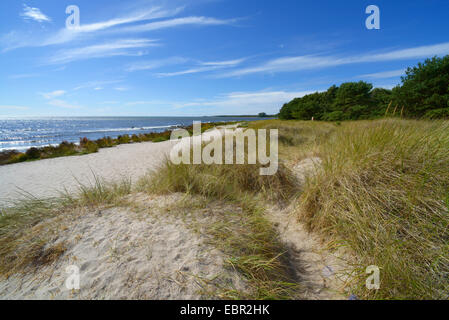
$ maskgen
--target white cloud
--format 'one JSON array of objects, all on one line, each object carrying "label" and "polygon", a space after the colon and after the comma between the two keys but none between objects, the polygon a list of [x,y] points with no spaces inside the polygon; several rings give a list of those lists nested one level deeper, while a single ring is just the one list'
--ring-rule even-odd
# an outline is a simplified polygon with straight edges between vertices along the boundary
[{"label": "white cloud", "polygon": [[246,58],[243,58],[239,59],[223,61],[206,62],[202,62],[202,65],[209,66],[213,66],[230,67],[235,66],[242,63],[242,62],[246,60]]},{"label": "white cloud", "polygon": [[78,105],[72,104],[67,102],[63,100],[56,99],[48,102],[50,105],[62,108],[69,109],[77,109],[82,108]]},{"label": "white cloud", "polygon": [[399,69],[401,70],[396,70],[380,72],[377,73],[365,74],[357,76],[357,78],[365,78],[380,79],[384,79],[393,78],[401,76],[405,74],[405,69]]},{"label": "white cloud", "polygon": [[233,67],[238,65],[247,59],[242,58],[242,59],[229,60],[225,61],[207,62],[201,62],[199,67],[196,67],[180,71],[174,72],[170,72],[160,73],[156,74],[161,77],[170,77],[198,73],[207,72],[225,68]]},{"label": "white cloud", "polygon": [[81,84],[73,89],[75,91],[82,89],[91,88],[93,89],[106,86],[110,84],[116,84],[121,82],[124,80],[107,80],[105,81],[91,81]]},{"label": "white cloud", "polygon": [[54,35],[45,40],[40,45],[44,46],[65,43],[71,41],[84,34],[88,34],[127,24],[143,21],[169,17],[178,14],[183,8],[178,8],[171,10],[164,10],[159,7],[152,7],[152,8],[140,10],[126,16],[108,20],[89,24],[81,24],[78,28],[72,29],[68,29],[66,28],[62,29]]},{"label": "white cloud", "polygon": [[130,64],[125,70],[131,72],[135,71],[150,70],[160,68],[166,66],[180,64],[182,64],[188,61],[189,59],[184,58],[180,57],[170,57],[170,58],[155,60],[142,61],[137,63]]},{"label": "white cloud", "polygon": [[414,59],[419,58],[427,58],[436,55],[444,55],[449,54],[449,42],[439,44],[405,49],[401,50],[396,50],[384,53],[359,55],[346,57],[330,56],[317,56],[310,55],[306,56],[286,57],[271,60],[258,66],[239,69],[222,74],[221,77],[232,77],[258,73],[267,73],[288,72],[312,69],[316,69],[344,65],[359,63],[367,63],[388,61]]},{"label": "white cloud", "polygon": [[71,49],[61,50],[51,57],[47,62],[49,64],[61,64],[79,60],[117,56],[135,55],[139,56],[145,53],[141,51],[129,50],[130,49],[142,48],[159,45],[154,40],[146,39],[126,39],[124,40],[118,40],[114,42],[106,43],[84,47]]},{"label": "white cloud", "polygon": [[123,91],[121,92],[126,91],[127,91],[130,89],[126,87],[117,87],[113,89],[117,91]]},{"label": "white cloud", "polygon": [[50,18],[41,12],[39,8],[36,8],[30,7],[25,4],[23,5],[24,7],[23,11],[21,14],[22,17],[27,20],[34,20],[38,22],[50,22],[51,20]]},{"label": "white cloud", "polygon": [[52,99],[63,95],[66,94],[66,91],[62,90],[56,90],[51,92],[45,93],[41,93],[42,96],[47,99]]},{"label": "white cloud", "polygon": [[176,18],[162,21],[153,22],[145,24],[127,27],[121,29],[120,31],[125,32],[141,32],[152,31],[162,29],[170,28],[187,25],[226,25],[234,23],[237,19],[229,19],[225,20],[208,17],[200,17],[193,16],[189,17]]}]

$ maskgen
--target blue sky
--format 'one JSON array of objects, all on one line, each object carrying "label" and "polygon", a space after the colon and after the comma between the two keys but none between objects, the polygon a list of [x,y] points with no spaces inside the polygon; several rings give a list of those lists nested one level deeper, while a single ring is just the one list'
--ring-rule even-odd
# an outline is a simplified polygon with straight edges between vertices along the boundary
[{"label": "blue sky", "polygon": [[[293,98],[311,92],[325,90],[331,85],[349,81],[366,80],[377,86],[390,88],[399,83],[403,70],[429,57],[449,54],[449,0],[406,1],[354,0],[337,1],[263,0],[226,1],[216,0],[181,1],[109,0],[35,0],[31,1],[1,0],[0,8],[0,116],[164,116],[277,113],[282,104]],[[380,8],[380,30],[367,30],[365,8],[372,3]],[[66,8],[76,4],[80,10],[80,28],[70,30],[66,29]]]}]

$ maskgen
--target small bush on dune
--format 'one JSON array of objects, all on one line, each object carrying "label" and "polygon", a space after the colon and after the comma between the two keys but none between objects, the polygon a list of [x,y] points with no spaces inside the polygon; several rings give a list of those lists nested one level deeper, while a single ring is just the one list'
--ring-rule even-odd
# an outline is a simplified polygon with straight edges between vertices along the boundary
[{"label": "small bush on dune", "polygon": [[13,155],[9,161],[6,163],[10,163],[10,164],[23,162],[28,160],[28,157],[23,153],[20,153]]},{"label": "small bush on dune", "polygon": [[133,134],[131,138],[132,142],[135,143],[141,142],[141,139],[135,134]]},{"label": "small bush on dune", "polygon": [[37,159],[39,158],[41,154],[40,150],[34,147],[29,149],[25,153],[28,159]]},{"label": "small bush on dune", "polygon": [[129,135],[126,134],[122,136],[118,136],[117,139],[118,144],[126,144],[130,143],[130,140]]},{"label": "small bush on dune", "polygon": [[105,138],[98,139],[95,141],[99,148],[109,148],[114,146],[115,144],[112,138],[110,137],[103,137]]}]

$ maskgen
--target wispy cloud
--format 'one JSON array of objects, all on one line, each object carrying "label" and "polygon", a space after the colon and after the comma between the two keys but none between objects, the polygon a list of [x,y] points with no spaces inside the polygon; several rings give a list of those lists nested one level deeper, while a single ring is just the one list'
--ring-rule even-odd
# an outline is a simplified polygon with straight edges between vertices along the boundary
[{"label": "wispy cloud", "polygon": [[49,101],[48,104],[54,106],[61,108],[70,109],[79,109],[82,107],[76,104],[72,104],[65,101],[63,100],[55,99]]},{"label": "wispy cloud", "polygon": [[357,78],[365,78],[380,79],[384,79],[393,78],[401,76],[405,74],[405,69],[399,69],[401,70],[396,70],[380,72],[377,73],[365,74],[357,76]]},{"label": "wispy cloud", "polygon": [[64,100],[59,99],[55,99],[57,98],[65,95],[68,93],[64,90],[56,90],[51,92],[45,93],[41,93],[41,94],[45,99],[49,100],[48,103],[50,105],[66,109],[78,109],[82,107],[78,105],[70,103]]},{"label": "wispy cloud", "polygon": [[83,89],[93,89],[101,87],[103,88],[104,87],[111,84],[115,84],[119,83],[123,81],[122,79],[117,79],[115,80],[95,81],[90,81],[83,83],[79,85],[73,89],[75,91]]},{"label": "wispy cloud", "polygon": [[45,93],[41,93],[42,96],[47,99],[52,99],[63,95],[66,94],[66,91],[62,90],[56,90],[51,92]]},{"label": "wispy cloud", "polygon": [[197,73],[208,72],[226,68],[234,67],[240,64],[247,59],[243,58],[241,59],[229,60],[225,61],[207,62],[200,62],[198,66],[184,70],[173,72],[158,73],[157,75],[161,77],[170,77]]},{"label": "wispy cloud", "polygon": [[61,64],[79,60],[82,60],[94,58],[102,58],[116,56],[124,56],[135,55],[139,56],[146,53],[142,51],[129,50],[131,49],[146,48],[146,47],[157,46],[158,44],[155,40],[145,39],[126,39],[107,43],[78,48],[63,50],[59,51],[46,62],[49,64]]},{"label": "wispy cloud", "polygon": [[449,53],[449,42],[434,45],[424,46],[392,51],[384,53],[356,55],[347,57],[331,56],[321,56],[313,55],[290,57],[285,57],[274,59],[257,66],[240,69],[221,74],[220,77],[232,77],[260,73],[269,73],[288,72],[312,69],[316,69],[344,65],[359,63],[366,63],[413,59],[418,58],[425,58],[436,55],[444,55]]},{"label": "wispy cloud", "polygon": [[36,73],[28,73],[26,74],[20,74],[10,75],[9,78],[12,79],[21,79],[37,77],[40,75]]},{"label": "wispy cloud", "polygon": [[130,89],[127,87],[115,87],[114,90],[124,92],[122,91],[127,91]]},{"label": "wispy cloud", "polygon": [[29,20],[33,20],[41,23],[42,22],[50,22],[51,20],[50,18],[43,13],[41,11],[39,8],[36,8],[30,7],[25,4],[23,6],[23,12],[20,14],[24,19]]},{"label": "wispy cloud", "polygon": [[153,22],[145,24],[133,26],[125,27],[119,31],[126,32],[143,32],[156,30],[188,25],[228,25],[236,22],[238,19],[226,19],[226,20],[200,16],[201,17],[193,16],[189,17],[176,18],[162,21]]},{"label": "wispy cloud", "polygon": [[142,9],[126,16],[121,17],[89,24],[83,24],[76,28],[70,29],[65,28],[60,30],[56,34],[49,37],[39,45],[43,46],[66,43],[75,39],[83,35],[91,34],[100,31],[124,25],[137,22],[170,17],[177,14],[182,11],[183,8],[177,8],[170,10],[165,10],[160,7],[151,7],[153,8]]},{"label": "wispy cloud", "polygon": [[171,58],[159,59],[143,61],[131,64],[126,67],[126,71],[132,72],[134,71],[151,70],[160,68],[166,66],[173,65],[182,64],[188,61],[189,61],[189,59],[180,57],[169,57]]}]

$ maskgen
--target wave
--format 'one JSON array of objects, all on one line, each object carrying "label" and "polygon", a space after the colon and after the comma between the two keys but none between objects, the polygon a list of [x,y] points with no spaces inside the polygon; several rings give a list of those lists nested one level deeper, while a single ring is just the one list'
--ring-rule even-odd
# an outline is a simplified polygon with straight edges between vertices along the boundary
[{"label": "wave", "polygon": [[115,128],[99,129],[85,130],[78,132],[81,133],[89,133],[108,132],[114,132],[135,131],[139,131],[155,129],[163,129],[176,128],[180,126],[181,125],[177,124],[175,125],[158,126],[142,127],[121,128]]}]

